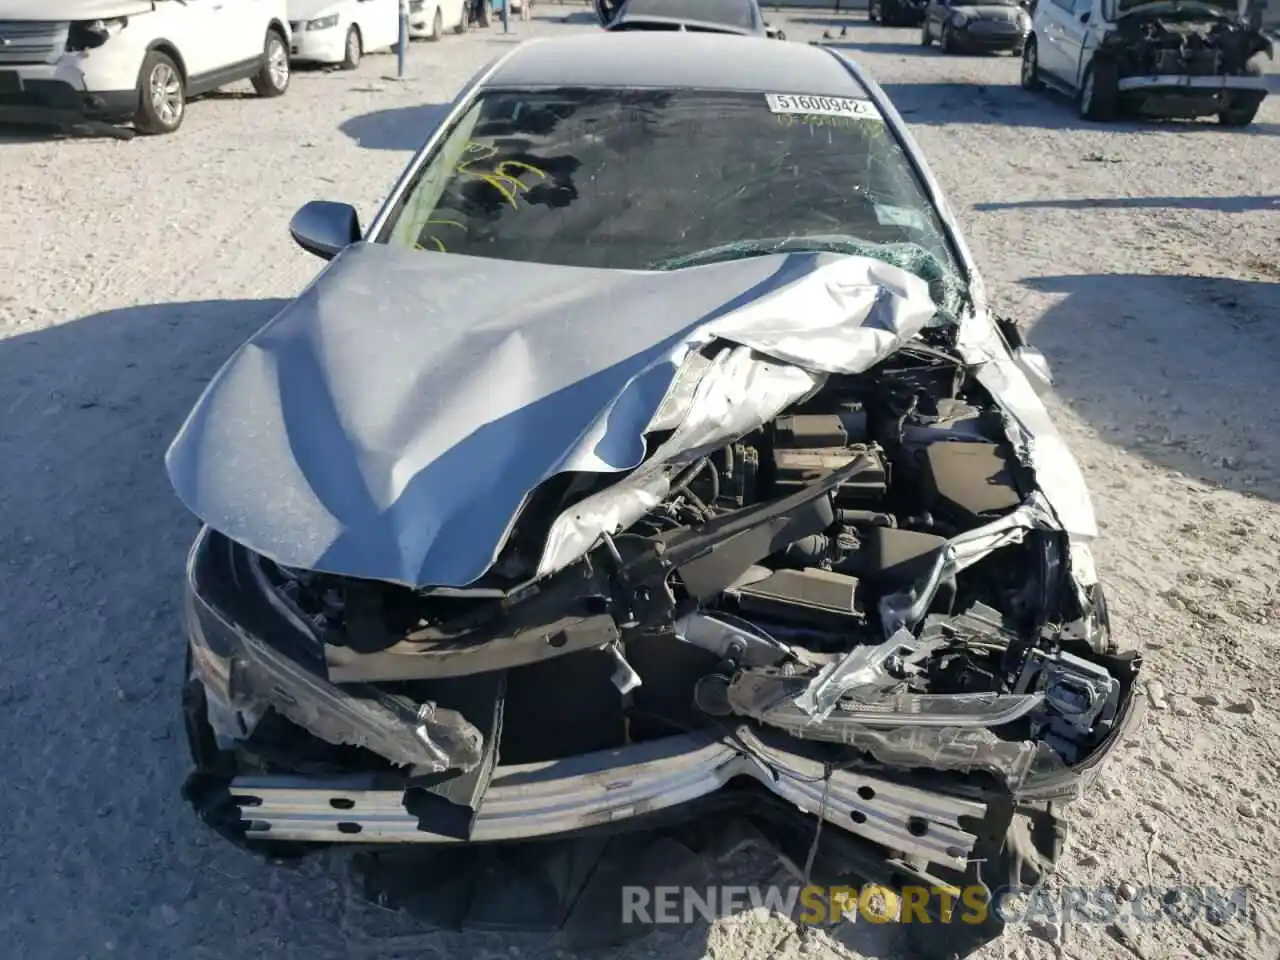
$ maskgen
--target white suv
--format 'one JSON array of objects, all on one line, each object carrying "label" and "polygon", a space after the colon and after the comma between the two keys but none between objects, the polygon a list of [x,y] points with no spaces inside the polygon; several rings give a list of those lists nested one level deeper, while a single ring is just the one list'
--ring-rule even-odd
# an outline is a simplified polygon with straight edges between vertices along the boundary
[{"label": "white suv", "polygon": [[182,124],[188,99],[241,79],[250,79],[259,96],[272,97],[284,93],[289,84],[289,32],[285,0],[0,0],[0,122],[24,122],[64,126],[131,121],[140,133],[172,133]]}]

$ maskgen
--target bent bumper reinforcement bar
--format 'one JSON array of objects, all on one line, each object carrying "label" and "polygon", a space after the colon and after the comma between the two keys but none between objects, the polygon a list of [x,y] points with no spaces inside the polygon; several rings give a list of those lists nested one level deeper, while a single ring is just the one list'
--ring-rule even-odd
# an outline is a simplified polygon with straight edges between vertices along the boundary
[{"label": "bent bumper reinforcement bar", "polygon": [[[690,734],[557,761],[498,768],[478,810],[470,838],[471,842],[510,841],[549,836],[620,821],[676,806],[709,795],[736,777],[749,777],[814,817],[824,810],[826,822],[904,856],[963,868],[978,838],[961,826],[961,818],[981,819],[988,812],[986,803],[901,785],[854,771],[833,771],[826,785],[823,764],[767,745],[748,730],[740,731],[741,748],[704,734]],[[372,777],[313,777],[252,775],[233,778],[228,789],[246,825],[246,838],[262,840],[378,843],[455,843],[455,838],[420,830],[418,818],[405,810],[403,789],[374,788]]]}]

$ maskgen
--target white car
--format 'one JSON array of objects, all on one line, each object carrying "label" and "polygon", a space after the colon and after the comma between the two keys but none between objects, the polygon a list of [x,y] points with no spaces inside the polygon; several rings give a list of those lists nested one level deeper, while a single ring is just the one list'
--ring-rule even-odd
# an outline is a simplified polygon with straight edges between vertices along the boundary
[{"label": "white car", "polygon": [[188,99],[241,79],[250,79],[259,96],[277,97],[288,89],[290,73],[287,51],[291,42],[284,0],[0,0],[0,121],[64,126],[131,121],[139,132],[150,134],[172,133],[182,124]]},{"label": "white car", "polygon": [[439,40],[446,28],[450,29],[459,34],[466,32],[468,28],[468,13],[466,0],[410,0],[409,9],[410,38],[417,39]]},{"label": "white car", "polygon": [[392,48],[399,43],[399,0],[288,0],[288,9],[293,36],[292,59],[301,62],[339,65],[344,69],[355,69],[365,53]]},{"label": "white car", "polygon": [[1224,126],[1243,127],[1251,124],[1269,88],[1260,57],[1274,57],[1274,44],[1250,21],[1249,0],[1036,0],[1032,17],[1032,31],[1023,48],[1021,85],[1030,91],[1050,84],[1075,98],[1082,118],[1104,122],[1127,112],[1160,117],[1194,117],[1215,115]]}]

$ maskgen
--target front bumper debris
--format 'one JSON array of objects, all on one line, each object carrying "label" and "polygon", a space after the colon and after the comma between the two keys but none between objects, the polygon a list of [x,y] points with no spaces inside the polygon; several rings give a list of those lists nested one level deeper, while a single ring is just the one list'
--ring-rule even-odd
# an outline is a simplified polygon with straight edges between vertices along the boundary
[{"label": "front bumper debris", "polygon": [[[767,744],[748,729],[737,732],[741,749],[710,734],[688,734],[560,761],[497,768],[480,803],[467,840],[472,843],[525,840],[574,833],[676,808],[714,793],[737,777],[748,777],[790,804],[843,830],[905,856],[962,869],[978,841],[977,824],[988,814],[986,801],[941,794],[854,771],[836,770],[825,780],[823,763]],[[221,818],[220,826],[240,829],[247,841],[452,844],[460,838],[420,828],[420,818],[407,809],[407,790],[376,776],[319,777],[242,775],[229,779],[220,795],[207,796],[205,818]]]}]

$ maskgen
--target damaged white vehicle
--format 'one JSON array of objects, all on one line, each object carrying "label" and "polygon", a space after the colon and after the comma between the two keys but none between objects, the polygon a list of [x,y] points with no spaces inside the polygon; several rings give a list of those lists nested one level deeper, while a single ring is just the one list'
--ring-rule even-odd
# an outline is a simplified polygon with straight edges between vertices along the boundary
[{"label": "damaged white vehicle", "polygon": [[333,263],[226,363],[193,409],[166,457],[176,492],[204,524],[188,560],[186,717],[196,766],[186,794],[207,821],[241,842],[276,851],[313,842],[420,843],[504,841],[647,824],[713,802],[796,807],[862,843],[889,883],[1004,883],[1044,871],[1061,850],[1060,802],[1076,797],[1136,718],[1138,658],[1113,641],[1090,553],[1096,523],[1081,475],[1038,398],[1049,379],[1043,358],[988,312],[979,275],[914,142],[878,87],[835,50],[708,34],[625,34],[530,41],[507,53],[464,90],[366,231],[345,204],[308,203],[291,224],[297,241]]}]

